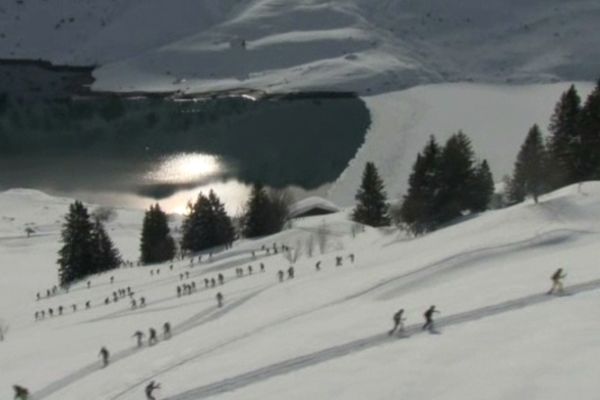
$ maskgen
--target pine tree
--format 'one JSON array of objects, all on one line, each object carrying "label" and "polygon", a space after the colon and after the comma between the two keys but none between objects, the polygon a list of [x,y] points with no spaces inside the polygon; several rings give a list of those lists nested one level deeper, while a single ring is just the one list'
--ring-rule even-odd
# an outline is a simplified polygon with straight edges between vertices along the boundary
[{"label": "pine tree", "polygon": [[483,160],[476,168],[474,174],[474,181],[472,186],[471,195],[469,202],[471,211],[478,212],[487,210],[494,193],[494,182],[492,174],[488,164],[486,160]]},{"label": "pine tree", "polygon": [[270,200],[266,190],[261,183],[254,183],[249,198],[246,205],[246,210],[243,219],[243,236],[250,238],[263,236],[271,233],[268,225],[270,204],[269,206]]},{"label": "pine tree", "polygon": [[144,218],[140,244],[141,260],[142,264],[148,264],[164,262],[173,259],[175,252],[175,243],[170,233],[168,222],[168,218],[165,212],[160,208],[159,204],[152,205],[146,212]]},{"label": "pine tree", "polygon": [[551,135],[549,139],[548,146],[549,167],[551,168],[550,175],[553,178],[552,187],[556,188],[576,182],[578,179],[578,164],[577,155],[581,141],[579,128],[579,124],[581,109],[581,100],[574,85],[572,85],[567,91],[562,94],[560,99],[556,106],[550,122],[549,129]]},{"label": "pine tree", "polygon": [[99,273],[118,268],[121,263],[121,258],[119,252],[115,247],[112,241],[107,233],[103,224],[100,219],[97,218],[93,224],[91,234],[93,254],[92,257],[92,268],[91,273]]},{"label": "pine tree", "polygon": [[390,218],[388,213],[389,205],[387,202],[387,196],[384,189],[384,184],[378,173],[375,164],[367,161],[363,174],[361,185],[355,197],[357,204],[352,214],[352,219],[357,222],[375,227],[388,226],[390,223]]},{"label": "pine tree", "polygon": [[67,286],[71,283],[93,272],[94,255],[92,237],[92,233],[93,227],[87,210],[81,202],[76,201],[69,206],[69,211],[65,218],[61,234],[61,241],[63,245],[58,253],[59,257],[57,261],[59,268],[59,279],[61,286]]},{"label": "pine tree", "polygon": [[434,222],[432,218],[433,214],[434,199],[439,188],[439,166],[441,150],[433,135],[423,150],[418,156],[409,179],[409,187],[407,195],[405,195],[399,211],[400,217],[400,222],[407,224],[411,231],[415,234],[422,234],[434,228]]},{"label": "pine tree", "polygon": [[548,189],[548,177],[546,173],[547,155],[543,140],[542,135],[537,125],[534,125],[530,130],[523,145],[522,146],[516,160],[509,190],[509,197],[511,201],[518,202],[523,201],[527,195],[532,195],[536,204],[538,201],[538,197]]},{"label": "pine tree", "polygon": [[446,143],[442,152],[440,161],[439,174],[440,187],[436,196],[434,209],[435,219],[437,224],[443,224],[461,216],[463,212],[471,210],[471,197],[474,191],[475,174],[474,165],[474,154],[470,140],[461,130],[458,133],[451,136]]},{"label": "pine tree", "polygon": [[232,223],[217,195],[211,190],[208,197],[200,193],[195,203],[189,205],[189,211],[183,223],[183,231],[182,248],[191,252],[195,252],[223,245],[230,245],[234,238],[234,231]]},{"label": "pine tree", "polygon": [[580,113],[579,126],[579,130],[581,137],[580,145],[577,152],[577,173],[576,180],[578,182],[589,179],[597,179],[600,175],[600,79],[595,88],[587,99]]},{"label": "pine tree", "polygon": [[232,221],[225,209],[225,207],[216,194],[211,190],[208,197],[208,201],[210,205],[214,219],[213,227],[214,231],[215,245],[223,245],[230,246],[235,238],[235,232]]}]

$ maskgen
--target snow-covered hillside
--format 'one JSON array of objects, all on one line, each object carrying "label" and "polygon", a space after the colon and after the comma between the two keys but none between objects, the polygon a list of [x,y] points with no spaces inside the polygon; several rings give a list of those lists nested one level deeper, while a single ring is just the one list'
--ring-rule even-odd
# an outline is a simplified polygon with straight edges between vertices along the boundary
[{"label": "snow-covered hillside", "polygon": [[[172,272],[167,265],[114,271],[115,283],[111,286],[108,275],[93,277],[90,290],[80,285],[50,298],[35,301],[35,293],[54,284],[59,222],[68,202],[30,191],[11,191],[0,194],[2,217],[0,224],[0,316],[11,325],[6,340],[0,344],[0,393],[8,399],[14,382],[31,388],[35,400],[143,399],[143,387],[153,378],[162,384],[158,399],[303,399],[310,398],[385,399],[394,398],[427,399],[536,399],[593,398],[597,391],[600,321],[595,317],[600,296],[600,273],[597,267],[597,251],[600,238],[600,183],[590,182],[545,195],[539,205],[527,203],[485,214],[412,241],[395,232],[368,229],[354,237],[355,228],[344,213],[298,220],[291,230],[260,240],[236,243],[232,249],[190,267],[189,259],[176,263]],[[312,258],[305,247],[296,265],[296,278],[279,283],[275,273],[290,266],[281,253],[265,255],[261,245],[286,244],[296,249],[325,226],[330,233],[324,255],[315,247]],[[127,258],[134,258],[141,218],[121,209],[110,230]],[[173,325],[173,338],[137,350],[132,335],[137,329],[159,328],[167,320]],[[148,301],[146,308],[131,310],[127,299],[105,306],[102,300],[116,289],[128,286]],[[569,297],[557,297],[545,295],[556,267],[566,268]],[[433,303],[438,306],[438,336],[421,333],[422,312]],[[388,337],[392,313],[404,306],[409,337]],[[34,311],[66,305],[65,315],[33,322]],[[195,294],[177,298],[175,286],[194,281],[200,288]],[[19,232],[25,223],[32,221],[45,228],[29,239]],[[203,279],[215,277],[221,271],[227,282],[216,289],[204,289]],[[112,352],[112,363],[103,370],[97,352],[104,345]],[[236,279],[234,269],[254,265],[254,274]],[[217,290],[225,294],[225,305],[219,309],[214,298]],[[343,267],[334,267],[337,256],[343,257]],[[81,309],[86,300],[93,302],[90,310]],[[191,276],[182,282],[179,275],[187,271]],[[321,271],[315,271],[315,262],[321,261]],[[74,314],[70,304],[81,306]],[[257,272],[262,262],[267,272]],[[148,273],[160,267],[160,275]]]},{"label": "snow-covered hillside", "polygon": [[350,90],[362,93],[380,93],[424,83],[473,80],[488,82],[596,79],[600,68],[600,38],[597,33],[600,17],[600,3],[594,0],[499,0],[450,2],[446,0],[229,0],[63,0],[59,2],[44,0],[11,0],[0,4],[0,56],[12,58],[45,58],[57,63],[98,64],[96,88],[112,90],[160,90],[211,91],[244,87],[268,91],[311,90]]},{"label": "snow-covered hillside", "polygon": [[[374,160],[385,183],[388,194],[393,199],[398,199],[405,194],[410,173],[418,152],[422,150],[430,135],[435,135],[441,144],[451,135],[462,129],[471,139],[477,156],[488,160],[496,181],[500,182],[503,176],[511,173],[516,156],[526,134],[533,124],[538,124],[545,133],[555,105],[563,92],[567,90],[571,83],[524,85],[489,85],[457,83],[420,86],[402,91],[364,97],[372,116],[372,123],[364,143],[346,169],[330,189],[329,196],[336,204],[351,206],[366,162]],[[575,86],[584,99],[593,89],[593,83],[579,82]]]}]

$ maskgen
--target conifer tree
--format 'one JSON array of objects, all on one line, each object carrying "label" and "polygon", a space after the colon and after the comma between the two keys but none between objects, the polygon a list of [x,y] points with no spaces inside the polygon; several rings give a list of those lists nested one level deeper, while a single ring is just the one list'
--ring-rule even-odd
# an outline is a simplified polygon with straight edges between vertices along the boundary
[{"label": "conifer tree", "polygon": [[189,211],[183,223],[183,231],[182,248],[190,251],[195,252],[222,245],[230,245],[234,238],[234,232],[233,225],[230,218],[225,211],[224,205],[220,201],[216,194],[211,190],[208,197],[200,193],[195,203],[188,205]]},{"label": "conifer tree", "polygon": [[214,231],[215,245],[221,245],[230,246],[235,237],[235,232],[231,218],[228,215],[223,204],[215,193],[211,190],[209,193],[208,199],[214,220],[213,227]]},{"label": "conifer tree", "polygon": [[252,187],[250,195],[246,205],[246,209],[243,218],[243,235],[249,238],[258,237],[271,234],[268,224],[270,208],[269,204],[270,200],[267,192],[263,185],[259,183],[255,183]]},{"label": "conifer tree", "polygon": [[69,206],[69,212],[65,217],[65,221],[62,228],[61,237],[62,246],[58,253],[59,257],[57,261],[59,268],[59,279],[61,286],[67,286],[73,282],[93,272],[94,253],[93,249],[92,234],[93,227],[87,210],[81,202],[77,201]]},{"label": "conifer tree", "polygon": [[471,211],[478,212],[487,210],[494,193],[494,182],[492,173],[486,160],[484,160],[479,164],[478,164],[474,172],[474,180],[471,192],[471,197],[469,200]]},{"label": "conifer tree", "polygon": [[390,224],[389,209],[389,205],[387,202],[387,197],[382,179],[380,178],[375,164],[367,161],[363,174],[361,185],[355,197],[357,204],[352,214],[352,219],[357,222],[376,227],[388,226]]},{"label": "conifer tree", "polygon": [[399,211],[400,218],[400,222],[407,224],[411,231],[415,234],[421,234],[433,229],[434,225],[433,216],[433,209],[435,197],[439,187],[439,165],[441,153],[441,149],[437,143],[434,136],[431,136],[423,151],[418,155],[411,174],[409,178],[409,185],[408,192],[404,197],[402,204]]},{"label": "conifer tree", "polygon": [[549,172],[551,177],[553,178],[552,187],[555,188],[576,182],[578,179],[578,162],[577,155],[581,141],[579,128],[579,124],[581,109],[581,100],[574,85],[572,85],[567,91],[562,94],[560,99],[556,106],[550,122],[549,129],[551,135],[548,142]]},{"label": "conifer tree", "polygon": [[509,190],[509,197],[512,201],[517,202],[523,201],[527,195],[532,195],[536,204],[538,201],[538,197],[546,191],[548,187],[548,177],[546,173],[547,155],[543,140],[542,135],[537,125],[534,125],[530,130],[523,145],[522,146],[516,160]]},{"label": "conifer tree", "polygon": [[458,133],[451,136],[446,143],[441,155],[439,171],[439,178],[440,186],[435,201],[435,218],[437,224],[443,224],[461,216],[463,212],[471,210],[471,197],[474,191],[475,174],[474,165],[474,154],[470,140],[461,130]]},{"label": "conifer tree", "polygon": [[121,258],[119,253],[106,231],[104,226],[100,219],[96,218],[92,226],[91,236],[93,249],[92,264],[92,270],[87,273],[98,273],[107,271],[118,268],[121,263]]},{"label": "conifer tree", "polygon": [[146,212],[144,218],[140,244],[141,262],[145,264],[159,263],[173,259],[175,252],[175,243],[170,233],[168,222],[168,218],[165,212],[160,208],[159,204],[152,205]]},{"label": "conifer tree", "polygon": [[589,179],[597,179],[600,175],[600,79],[595,88],[587,99],[580,113],[579,126],[579,130],[581,137],[580,144],[577,154],[577,173],[576,180],[578,182]]}]

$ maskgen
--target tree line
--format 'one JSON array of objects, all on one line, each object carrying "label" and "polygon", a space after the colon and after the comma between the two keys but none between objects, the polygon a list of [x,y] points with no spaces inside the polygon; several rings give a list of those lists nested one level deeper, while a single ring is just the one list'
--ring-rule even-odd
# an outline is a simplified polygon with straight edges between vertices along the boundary
[{"label": "tree line", "polygon": [[545,139],[538,125],[533,125],[519,151],[512,176],[508,180],[508,197],[511,203],[521,202],[528,196],[532,196],[536,204],[540,195],[564,186],[589,180],[600,179],[600,80],[594,89],[583,104],[574,84],[562,94],[556,105],[549,124],[549,136]]},{"label": "tree line", "polygon": [[[374,164],[370,162],[365,165],[361,185],[355,197],[357,203],[352,214],[353,221],[377,227],[388,226],[393,221],[417,235],[434,230],[461,216],[487,210],[494,193],[494,180],[487,160],[477,161],[469,139],[462,131],[450,137],[442,148],[433,135],[418,155],[409,178],[407,193],[399,203],[391,206],[387,199],[384,184]],[[510,204],[521,202],[531,195],[537,204],[540,195],[567,185],[588,180],[600,179],[600,80],[583,105],[576,88],[572,86],[562,94],[555,107],[549,126],[550,136],[545,139],[539,127],[535,125],[530,129],[516,159],[512,176],[507,178],[506,193]]]}]

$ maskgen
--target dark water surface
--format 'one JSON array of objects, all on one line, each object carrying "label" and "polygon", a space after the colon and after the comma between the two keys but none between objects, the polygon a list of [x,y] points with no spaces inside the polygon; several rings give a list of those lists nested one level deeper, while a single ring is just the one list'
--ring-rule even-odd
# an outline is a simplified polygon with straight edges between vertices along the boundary
[{"label": "dark water surface", "polygon": [[297,196],[322,191],[341,174],[364,141],[365,134],[370,124],[370,115],[363,101],[351,94],[315,94],[262,97],[169,98],[97,96],[65,101],[20,99],[16,96],[3,96],[0,100],[0,188],[27,187],[108,205],[138,207],[146,207],[151,201],[158,201],[171,211],[183,211],[186,203],[199,192],[213,188],[226,202],[230,211],[236,210],[246,198],[249,184],[257,180],[274,188],[292,188]]}]

